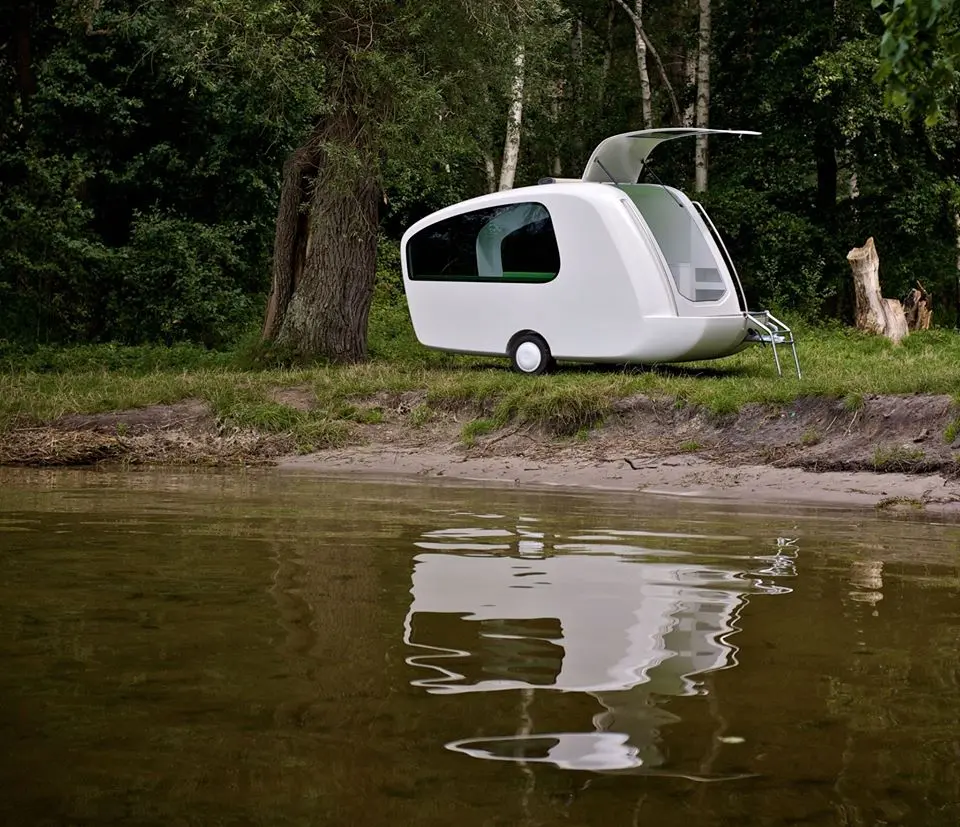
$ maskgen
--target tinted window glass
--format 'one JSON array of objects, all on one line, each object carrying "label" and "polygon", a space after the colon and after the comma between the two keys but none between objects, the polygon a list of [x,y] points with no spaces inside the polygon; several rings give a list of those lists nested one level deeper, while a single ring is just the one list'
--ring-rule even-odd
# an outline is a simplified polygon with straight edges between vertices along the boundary
[{"label": "tinted window glass", "polygon": [[551,218],[545,207],[538,203],[519,203],[474,211],[443,220],[424,229],[411,238],[407,248],[409,271],[411,279],[546,282],[556,277],[560,267],[559,251]]}]

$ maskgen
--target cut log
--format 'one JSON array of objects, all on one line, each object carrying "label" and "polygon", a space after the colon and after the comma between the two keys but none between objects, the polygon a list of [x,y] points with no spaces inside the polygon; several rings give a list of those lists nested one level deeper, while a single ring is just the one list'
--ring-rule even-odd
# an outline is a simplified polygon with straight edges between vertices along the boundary
[{"label": "cut log", "polygon": [[879,281],[879,259],[873,239],[871,236],[864,246],[852,249],[846,257],[851,266],[855,289],[855,323],[857,328],[866,332],[883,335],[898,344],[909,332],[903,307],[899,300],[882,298]]},{"label": "cut log", "polygon": [[929,329],[932,319],[932,309],[930,296],[925,290],[922,283],[918,281],[917,287],[911,290],[904,302],[904,311],[909,330],[913,331]]}]

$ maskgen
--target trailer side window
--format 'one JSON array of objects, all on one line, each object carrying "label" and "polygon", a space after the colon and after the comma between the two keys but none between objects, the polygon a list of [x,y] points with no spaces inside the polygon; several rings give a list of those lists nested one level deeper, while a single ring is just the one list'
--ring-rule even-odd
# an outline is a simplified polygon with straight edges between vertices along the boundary
[{"label": "trailer side window", "polygon": [[555,278],[560,270],[560,255],[550,214],[542,204],[532,202],[506,205],[466,213],[442,220],[425,228],[411,238],[407,246],[410,278],[416,280],[547,282]]}]

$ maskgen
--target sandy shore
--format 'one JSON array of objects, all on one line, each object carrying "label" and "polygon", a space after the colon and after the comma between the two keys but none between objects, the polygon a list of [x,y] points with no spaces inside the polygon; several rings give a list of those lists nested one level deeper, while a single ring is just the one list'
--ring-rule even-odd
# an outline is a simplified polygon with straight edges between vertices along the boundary
[{"label": "sandy shore", "polygon": [[590,489],[766,503],[798,503],[842,507],[878,507],[960,514],[960,482],[934,474],[912,474],[832,471],[812,472],[797,468],[779,468],[766,465],[729,466],[687,455],[626,459],[599,462],[559,453],[551,459],[531,459],[524,456],[473,457],[454,451],[353,446],[349,448],[282,458],[278,464],[281,469],[328,474],[362,474],[378,477],[410,477],[513,486],[533,489],[553,487]]}]

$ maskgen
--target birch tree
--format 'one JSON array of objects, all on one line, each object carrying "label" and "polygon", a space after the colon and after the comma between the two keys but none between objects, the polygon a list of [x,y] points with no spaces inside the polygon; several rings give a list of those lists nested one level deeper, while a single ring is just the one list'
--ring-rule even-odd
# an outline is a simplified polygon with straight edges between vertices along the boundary
[{"label": "birch tree", "polygon": [[[699,22],[698,55],[696,82],[696,127],[705,129],[709,127],[711,38],[711,0],[699,0]],[[708,185],[708,136],[699,134],[696,138],[695,157],[695,188],[697,192],[706,192]]]},{"label": "birch tree", "polygon": [[523,43],[517,46],[513,62],[513,74],[510,90],[510,100],[499,186],[500,191],[513,188],[519,158],[523,109],[526,52]]},{"label": "birch tree", "polygon": [[[641,107],[643,127],[648,130],[653,127],[652,95],[647,63],[647,52],[646,43],[640,33],[640,29],[635,26],[635,46],[641,93]],[[642,23],[643,17],[643,0],[635,0],[635,18]]]}]

